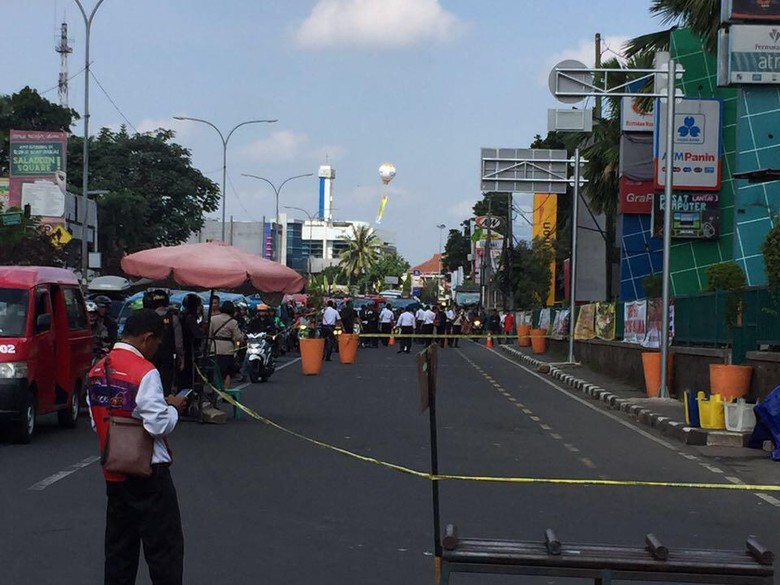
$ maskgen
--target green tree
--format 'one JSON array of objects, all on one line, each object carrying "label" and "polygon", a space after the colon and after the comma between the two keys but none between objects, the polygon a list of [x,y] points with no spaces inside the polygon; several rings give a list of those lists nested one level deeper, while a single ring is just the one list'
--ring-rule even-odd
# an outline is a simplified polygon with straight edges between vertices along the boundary
[{"label": "green tree", "polygon": [[[20,224],[11,226],[0,226],[0,265],[25,265],[62,267],[73,264],[75,255],[80,251],[72,243],[60,248],[53,245],[50,237],[41,227],[37,217],[28,218],[23,216]],[[0,213],[4,212],[2,204],[0,204]],[[13,208],[6,211],[22,211]]]},{"label": "green tree", "polygon": [[424,281],[420,297],[421,302],[426,304],[433,305],[438,304],[439,294],[439,279],[434,277],[435,278],[429,278]]},{"label": "green tree", "polygon": [[509,209],[509,194],[501,192],[488,192],[483,194],[482,199],[473,205],[473,212],[474,216],[483,216],[490,215],[499,217],[505,219],[508,217]]},{"label": "green tree", "polygon": [[471,251],[471,242],[469,237],[464,236],[460,230],[455,229],[451,229],[445,246],[443,262],[444,268],[449,271],[453,271],[462,266],[468,274],[470,271],[470,264],[468,257]]},{"label": "green tree", "polygon": [[[169,130],[160,130],[143,134],[129,134],[123,126],[117,133],[104,127],[97,136],[90,138],[90,188],[110,192],[97,197],[100,245],[104,258],[104,271],[114,273],[119,271],[119,261],[124,254],[156,246],[180,244],[202,227],[204,214],[219,209],[219,187],[191,165],[190,151],[172,141],[175,134]],[[69,141],[69,183],[79,185],[82,179],[82,139],[76,138]]]},{"label": "green tree", "polygon": [[380,253],[381,241],[369,226],[363,225],[357,226],[353,224],[351,236],[345,238],[348,246],[341,252],[339,265],[343,273],[347,277],[349,285],[371,270],[378,261]]},{"label": "green tree", "polygon": [[[554,250],[548,241],[536,237],[532,242],[520,241],[515,248],[513,256],[512,285],[512,291],[514,292],[515,306],[521,309],[533,309],[543,306],[548,296],[551,284],[551,272],[550,265],[555,256]],[[501,278],[500,274],[496,277]]]},{"label": "green tree", "polygon": [[678,28],[686,28],[691,30],[693,34],[703,39],[706,50],[712,54],[717,52],[718,29],[720,22],[720,14],[721,0],[653,0],[650,9],[651,14],[659,16],[663,24],[671,25],[669,29],[640,36],[629,41],[626,46],[626,53],[629,57],[642,54],[651,54],[659,50],[668,50],[670,45],[671,33]]},{"label": "green tree", "polygon": [[409,263],[401,256],[396,251],[388,253],[380,253],[375,264],[365,273],[365,285],[372,283],[379,283],[379,287],[385,287],[385,277],[393,277],[400,278],[410,267]]},{"label": "green tree", "polygon": [[412,274],[407,273],[403,281],[402,292],[403,297],[410,297],[412,290]]},{"label": "green tree", "polygon": [[17,93],[9,95],[0,95],[0,176],[7,176],[9,169],[9,137],[11,129],[20,130],[55,131],[70,132],[70,128],[74,121],[79,119],[78,113],[74,110],[62,107],[47,100],[38,94],[36,90],[27,86]]}]

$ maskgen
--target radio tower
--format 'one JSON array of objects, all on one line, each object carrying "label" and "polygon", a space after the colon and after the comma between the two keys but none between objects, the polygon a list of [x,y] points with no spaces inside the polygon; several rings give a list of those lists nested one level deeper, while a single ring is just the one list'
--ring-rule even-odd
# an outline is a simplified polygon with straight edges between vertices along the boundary
[{"label": "radio tower", "polygon": [[61,26],[60,44],[55,47],[55,51],[60,54],[61,60],[61,69],[59,74],[58,89],[59,98],[61,107],[68,108],[68,67],[67,63],[69,54],[73,52],[72,47],[68,45],[67,23],[63,22]]}]

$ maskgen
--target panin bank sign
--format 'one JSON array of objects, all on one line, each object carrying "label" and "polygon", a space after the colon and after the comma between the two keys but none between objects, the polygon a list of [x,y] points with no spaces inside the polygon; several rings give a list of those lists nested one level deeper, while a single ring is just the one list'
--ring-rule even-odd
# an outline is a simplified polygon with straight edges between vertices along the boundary
[{"label": "panin bank sign", "polygon": [[[720,154],[721,146],[722,102],[716,99],[682,99],[676,104],[675,111],[674,138],[673,189],[703,190],[719,190],[721,183],[721,163]],[[667,158],[666,153],[666,103],[661,103],[656,106],[656,131],[654,135],[655,169],[655,186],[659,189],[664,189]]]}]

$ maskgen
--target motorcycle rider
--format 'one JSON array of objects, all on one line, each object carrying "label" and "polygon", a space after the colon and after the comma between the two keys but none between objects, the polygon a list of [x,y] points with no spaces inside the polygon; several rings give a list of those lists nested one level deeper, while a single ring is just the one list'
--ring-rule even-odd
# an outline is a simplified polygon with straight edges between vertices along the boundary
[{"label": "motorcycle rider", "polygon": [[162,317],[164,325],[163,337],[158,350],[151,361],[159,371],[164,391],[166,395],[172,394],[177,371],[181,372],[183,368],[185,355],[181,323],[178,317],[170,307],[168,292],[162,289],[154,289],[145,294],[145,303],[158,314]]},{"label": "motorcycle rider", "polygon": [[88,316],[93,338],[93,352],[96,358],[103,357],[110,350],[112,345],[109,341],[109,333],[104,323],[99,320],[99,316],[98,305],[92,301],[86,301]]},{"label": "motorcycle rider", "polygon": [[[257,305],[257,314],[246,324],[246,333],[251,334],[266,333],[268,337],[268,341],[272,347],[272,354],[274,358],[278,356],[277,345],[272,339],[278,329],[275,317],[270,306],[264,303]],[[249,356],[246,352],[242,360],[241,375],[245,377],[249,377]]]},{"label": "motorcycle rider", "polygon": [[110,298],[104,295],[99,295],[93,299],[93,300],[97,306],[97,320],[106,328],[108,335],[108,341],[111,347],[118,340],[118,326],[115,320],[108,314],[111,307],[112,302]]}]

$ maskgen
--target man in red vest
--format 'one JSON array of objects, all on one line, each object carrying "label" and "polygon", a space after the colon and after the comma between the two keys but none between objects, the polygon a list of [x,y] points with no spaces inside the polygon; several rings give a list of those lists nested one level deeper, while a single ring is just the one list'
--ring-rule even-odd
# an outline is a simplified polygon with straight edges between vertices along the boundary
[{"label": "man in red vest", "polygon": [[107,488],[107,503],[105,549],[105,585],[135,584],[141,542],[153,585],[181,585],[183,576],[183,535],[176,491],[169,470],[172,459],[166,438],[175,428],[180,410],[184,409],[186,398],[173,396],[165,397],[159,373],[150,360],[159,347],[163,333],[163,320],[153,310],[143,309],[132,314],[127,320],[121,341],[116,343],[108,356],[96,364],[89,376],[88,401],[93,428],[98,433],[101,454],[106,444],[109,417],[132,417],[142,420],[144,428],[154,439],[151,477],[124,476],[104,471]]}]

